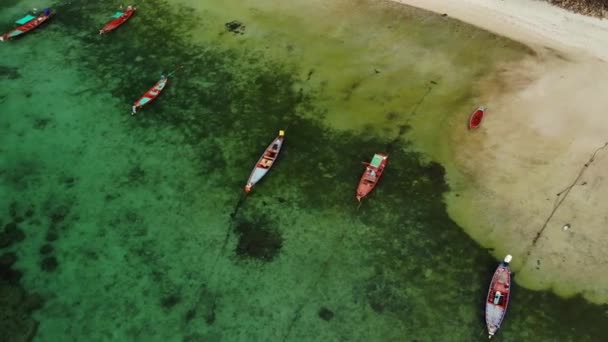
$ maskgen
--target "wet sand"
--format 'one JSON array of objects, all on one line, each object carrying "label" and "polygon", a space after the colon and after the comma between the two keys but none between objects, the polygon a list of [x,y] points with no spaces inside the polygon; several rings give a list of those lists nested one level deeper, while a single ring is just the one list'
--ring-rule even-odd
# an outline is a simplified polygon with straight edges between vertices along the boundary
[{"label": "wet sand", "polygon": [[494,249],[493,254],[499,259],[507,253],[513,254],[518,283],[533,289],[551,289],[564,296],[581,293],[589,300],[600,303],[608,303],[608,262],[606,226],[608,219],[605,209],[608,198],[608,185],[605,180],[605,170],[608,165],[608,122],[605,118],[608,100],[606,96],[608,73],[608,23],[566,11],[543,2],[517,1],[435,1],[401,0],[400,2],[447,15],[527,44],[536,51],[536,56],[519,63],[505,64],[498,75],[479,80],[484,91],[478,102],[490,108],[481,128],[474,132],[456,130],[449,132],[453,155],[435,156],[448,166],[447,177],[452,190],[446,197],[450,216],[481,244]]}]

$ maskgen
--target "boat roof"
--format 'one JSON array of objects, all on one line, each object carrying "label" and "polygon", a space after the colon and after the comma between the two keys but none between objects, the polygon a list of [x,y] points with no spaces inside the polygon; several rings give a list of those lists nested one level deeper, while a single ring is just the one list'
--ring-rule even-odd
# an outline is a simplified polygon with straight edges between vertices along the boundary
[{"label": "boat roof", "polygon": [[384,158],[383,156],[379,154],[375,154],[370,163],[370,165],[375,166],[373,167],[378,167],[380,166],[382,161]]},{"label": "boat roof", "polygon": [[17,24],[21,25],[25,24],[30,21],[34,19],[35,19],[35,17],[29,14],[16,21]]},{"label": "boat roof", "polygon": [[120,11],[118,11],[111,17],[113,18],[117,18],[121,17],[124,13]]}]

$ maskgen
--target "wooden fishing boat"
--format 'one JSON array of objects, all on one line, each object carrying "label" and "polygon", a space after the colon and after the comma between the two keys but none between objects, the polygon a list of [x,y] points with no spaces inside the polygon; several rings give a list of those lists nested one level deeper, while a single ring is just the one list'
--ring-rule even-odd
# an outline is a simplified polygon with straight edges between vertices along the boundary
[{"label": "wooden fishing boat", "polygon": [[356,195],[356,199],[359,201],[373,190],[382,175],[388,159],[387,155],[380,153],[376,153],[373,157],[370,163],[363,162],[366,168],[361,178],[357,188]]},{"label": "wooden fishing boat", "polygon": [[469,129],[474,129],[480,126],[486,111],[486,108],[482,106],[475,110],[471,115],[469,121]]},{"label": "wooden fishing boat", "polygon": [[4,34],[0,37],[0,41],[5,41],[13,39],[23,35],[28,32],[29,32],[38,27],[50,19],[54,14],[49,8],[43,10],[41,14],[35,17],[29,14],[18,20],[16,22],[19,26],[15,29]]},{"label": "wooden fishing boat", "polygon": [[168,82],[168,77],[163,75],[159,81],[151,88],[139,99],[136,101],[132,107],[132,115],[136,114],[137,109],[142,107],[148,103],[152,101],[159,96],[166,86]]},{"label": "wooden fishing boat", "polygon": [[496,333],[500,327],[506,313],[510,297],[511,283],[511,275],[512,271],[509,267],[509,263],[512,259],[512,255],[507,255],[504,259],[498,266],[491,281],[486,301],[485,315],[489,338],[492,338]]},{"label": "wooden fishing boat", "polygon": [[125,12],[118,11],[112,16],[114,19],[107,23],[99,32],[100,35],[108,32],[113,30],[117,28],[126,22],[134,13],[137,7],[133,6],[128,6]]},{"label": "wooden fishing boat", "polygon": [[266,174],[273,165],[277,158],[283,144],[285,132],[282,130],[280,130],[278,135],[271,144],[267,147],[265,151],[259,159],[250,175],[244,190],[249,193],[255,184],[266,175]]}]

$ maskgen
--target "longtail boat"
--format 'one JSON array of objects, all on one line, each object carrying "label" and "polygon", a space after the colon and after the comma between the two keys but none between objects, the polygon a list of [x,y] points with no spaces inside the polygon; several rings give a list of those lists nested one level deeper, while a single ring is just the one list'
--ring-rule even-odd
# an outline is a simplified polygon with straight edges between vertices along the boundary
[{"label": "longtail boat", "polygon": [[486,301],[485,315],[488,332],[490,340],[494,336],[500,327],[506,313],[510,297],[511,283],[511,274],[512,272],[509,266],[509,262],[513,259],[511,255],[507,255],[504,259],[498,266],[491,281]]},{"label": "longtail boat", "polygon": [[486,108],[482,106],[482,107],[477,108],[471,115],[469,121],[469,129],[473,129],[479,127],[485,114],[486,110]]},{"label": "longtail boat", "polygon": [[380,153],[375,153],[370,163],[363,162],[366,168],[359,182],[356,193],[356,199],[359,201],[373,190],[382,175],[387,163],[388,157],[387,155]]},{"label": "longtail boat", "polygon": [[168,76],[163,75],[159,81],[151,88],[139,99],[136,101],[132,107],[132,115],[136,114],[137,109],[142,107],[148,103],[152,101],[159,96],[166,86],[168,82]]},{"label": "longtail boat", "polygon": [[100,35],[108,32],[113,30],[117,28],[126,22],[134,13],[137,7],[129,5],[125,12],[117,11],[112,17],[113,19],[104,26],[99,32]]},{"label": "longtail boat", "polygon": [[255,184],[266,175],[266,174],[273,165],[277,158],[283,144],[285,132],[282,130],[280,130],[278,135],[273,141],[266,149],[262,155],[259,159],[250,175],[245,188],[245,192],[249,193]]},{"label": "longtail boat", "polygon": [[48,8],[44,10],[36,17],[29,14],[18,20],[16,22],[19,26],[15,29],[8,32],[0,36],[0,41],[5,41],[10,40],[23,35],[28,32],[34,29],[44,23],[55,14]]}]

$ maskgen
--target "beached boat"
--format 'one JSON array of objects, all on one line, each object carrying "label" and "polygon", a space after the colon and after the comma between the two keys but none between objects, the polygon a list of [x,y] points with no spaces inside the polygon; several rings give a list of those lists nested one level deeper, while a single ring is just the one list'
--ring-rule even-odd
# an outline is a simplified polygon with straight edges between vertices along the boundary
[{"label": "beached boat", "polygon": [[383,172],[387,162],[388,156],[384,154],[380,153],[376,153],[373,157],[370,163],[363,162],[366,168],[361,178],[357,188],[356,195],[356,199],[359,201],[373,190],[380,178]]},{"label": "beached boat", "polygon": [[19,26],[15,29],[8,32],[0,36],[0,41],[6,41],[23,35],[26,33],[31,31],[37,27],[44,23],[55,14],[48,8],[44,10],[36,17],[29,14],[18,20],[16,22]]},{"label": "beached boat", "polygon": [[168,82],[168,77],[163,75],[159,81],[151,88],[139,99],[136,101],[132,107],[132,115],[136,114],[137,109],[142,107],[148,103],[152,101],[159,96],[166,86]]},{"label": "beached boat", "polygon": [[482,121],[486,111],[486,108],[482,106],[475,110],[470,117],[469,122],[469,128],[472,129],[479,127]]},{"label": "beached boat", "polygon": [[260,179],[264,177],[269,170],[273,165],[280,151],[283,144],[285,134],[283,130],[280,130],[278,135],[271,144],[267,147],[265,151],[259,159],[250,175],[245,188],[246,193],[250,192],[252,188]]},{"label": "beached boat", "polygon": [[113,30],[124,24],[134,13],[137,7],[133,6],[128,6],[125,12],[117,11],[112,17],[113,19],[104,26],[99,32],[100,35],[108,32]]},{"label": "beached boat", "polygon": [[504,259],[498,266],[491,281],[486,301],[485,315],[489,338],[492,338],[500,327],[506,313],[510,297],[511,283],[511,271],[509,267],[509,263],[512,259],[512,255],[507,255]]}]

